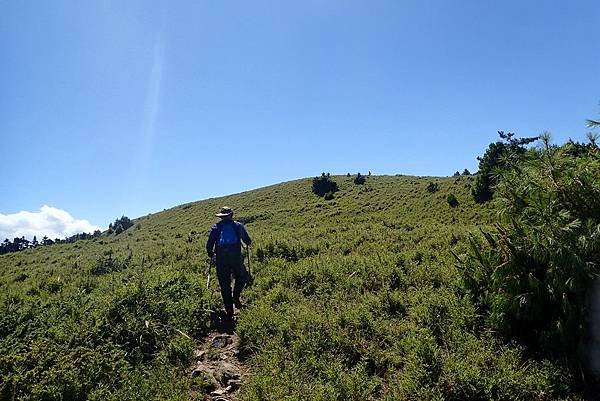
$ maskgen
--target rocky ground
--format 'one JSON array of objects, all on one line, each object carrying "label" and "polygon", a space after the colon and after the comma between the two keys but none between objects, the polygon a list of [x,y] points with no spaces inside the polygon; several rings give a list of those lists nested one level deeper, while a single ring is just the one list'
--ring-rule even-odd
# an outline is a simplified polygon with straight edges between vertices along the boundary
[{"label": "rocky ground", "polygon": [[248,374],[248,369],[240,359],[238,350],[239,338],[235,332],[235,320],[231,322],[224,321],[223,316],[216,316],[213,320],[213,330],[197,348],[194,355],[194,361],[190,369],[190,373],[193,377],[197,377],[206,384],[201,390],[206,394],[197,393],[194,399],[202,399],[206,401],[237,401],[239,391]]}]

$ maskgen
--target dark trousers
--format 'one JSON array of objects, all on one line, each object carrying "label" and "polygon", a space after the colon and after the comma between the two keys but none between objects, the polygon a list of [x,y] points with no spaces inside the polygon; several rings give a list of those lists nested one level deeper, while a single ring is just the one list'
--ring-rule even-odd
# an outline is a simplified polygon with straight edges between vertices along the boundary
[{"label": "dark trousers", "polygon": [[[217,257],[216,270],[217,276],[219,283],[222,297],[226,312],[233,315],[233,299],[239,299],[241,292],[248,280],[248,275],[244,265],[241,260],[241,258],[234,262],[223,260],[218,260]],[[232,274],[235,279],[235,282],[232,295],[231,280]]]}]

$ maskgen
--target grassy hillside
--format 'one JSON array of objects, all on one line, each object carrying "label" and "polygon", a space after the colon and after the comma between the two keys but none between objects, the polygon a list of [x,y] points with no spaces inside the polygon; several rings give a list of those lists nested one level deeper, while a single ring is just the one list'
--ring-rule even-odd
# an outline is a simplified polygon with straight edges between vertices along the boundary
[{"label": "grassy hillside", "polygon": [[[192,203],[136,219],[135,225],[122,234],[41,248],[0,256],[0,399],[189,399],[191,387],[202,392],[204,383],[193,380],[183,373],[194,346],[209,331],[210,311],[221,307],[215,280],[206,292],[204,242],[216,210],[225,204],[234,208],[255,241],[252,264],[256,283],[243,293],[250,305],[240,316],[237,329],[242,341],[243,353],[254,374],[243,391],[246,400],[293,400],[554,399],[575,397],[570,375],[552,361],[531,359],[516,345],[502,343],[482,325],[469,298],[463,294],[451,250],[459,254],[467,250],[466,235],[494,220],[490,204],[475,205],[469,194],[472,177],[442,178],[395,176],[370,176],[364,185],[355,185],[350,177],[333,177],[341,188],[329,202],[311,193],[311,180],[297,180],[231,196]],[[445,198],[452,192],[460,205],[452,209]],[[425,189],[430,181],[439,183],[439,190],[432,194]]]}]

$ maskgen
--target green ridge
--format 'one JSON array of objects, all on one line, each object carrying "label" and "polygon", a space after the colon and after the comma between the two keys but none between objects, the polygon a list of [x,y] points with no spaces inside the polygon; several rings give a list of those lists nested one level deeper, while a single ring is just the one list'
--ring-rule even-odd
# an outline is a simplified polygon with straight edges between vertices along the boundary
[{"label": "green ridge", "polygon": [[[202,394],[204,384],[185,375],[194,345],[208,332],[210,311],[221,307],[216,283],[206,292],[204,243],[215,212],[224,204],[233,207],[255,241],[253,252],[254,285],[243,293],[250,305],[240,316],[238,327],[243,353],[254,374],[242,393],[247,400],[411,400],[550,399],[569,398],[571,378],[550,361],[527,358],[518,346],[501,344],[492,333],[486,332],[470,300],[462,294],[451,250],[460,255],[467,250],[467,234],[491,223],[495,213],[490,204],[476,205],[470,195],[472,176],[451,177],[369,176],[363,185],[353,184],[353,177],[333,176],[340,189],[330,201],[311,194],[311,179],[296,180],[234,195],[187,204],[133,220],[135,225],[122,234],[34,249],[0,256],[0,399],[189,399],[191,388]],[[426,190],[430,181],[439,184],[436,193]],[[447,200],[452,193],[459,205],[451,208]]]}]

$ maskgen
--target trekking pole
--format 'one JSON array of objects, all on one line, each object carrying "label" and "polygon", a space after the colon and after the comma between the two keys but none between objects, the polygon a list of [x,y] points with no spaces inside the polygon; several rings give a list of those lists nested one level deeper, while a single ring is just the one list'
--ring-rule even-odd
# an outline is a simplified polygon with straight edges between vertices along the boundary
[{"label": "trekking pole", "polygon": [[248,284],[252,284],[253,280],[253,278],[251,272],[251,264],[250,260],[251,260],[250,250],[250,246],[248,244],[246,247],[247,252],[248,268]]},{"label": "trekking pole", "polygon": [[209,263],[208,261],[207,273],[207,277],[206,288],[209,289],[210,280],[211,276],[211,270],[212,266],[213,258],[210,258]]}]

